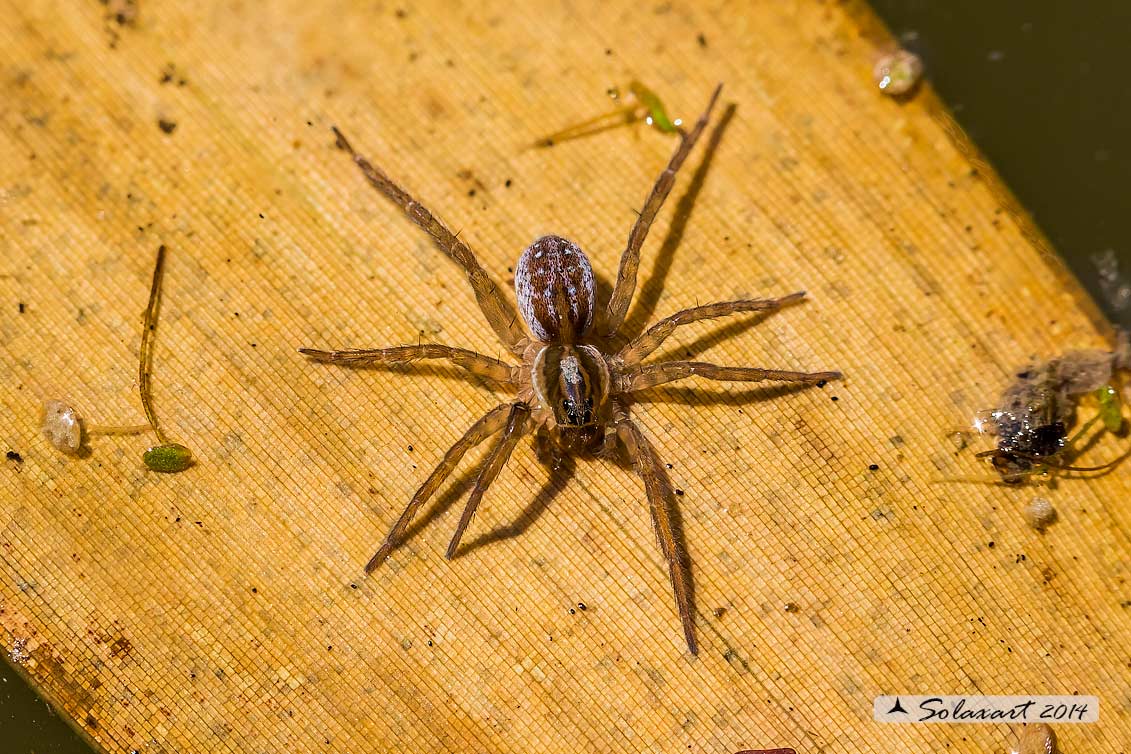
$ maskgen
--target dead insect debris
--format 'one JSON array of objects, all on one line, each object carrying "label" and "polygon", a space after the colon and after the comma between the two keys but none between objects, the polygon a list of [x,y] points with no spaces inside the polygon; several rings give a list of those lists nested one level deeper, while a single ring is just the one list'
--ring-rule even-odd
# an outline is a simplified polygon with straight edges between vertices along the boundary
[{"label": "dead insect debris", "polygon": [[[1018,371],[999,399],[997,407],[979,413],[974,422],[975,431],[997,436],[997,448],[979,453],[977,457],[989,457],[1004,483],[1020,483],[1035,475],[1058,471],[1097,472],[1108,470],[1121,461],[1127,454],[1103,464],[1090,466],[1075,465],[1075,445],[1099,421],[1108,432],[1119,433],[1124,425],[1120,392],[1111,382],[1116,373],[1131,366],[1131,352],[1126,342],[1122,341],[1114,352],[1096,349],[1071,351],[1047,361],[1032,363]],[[1069,432],[1075,423],[1078,405],[1086,399],[1094,402],[1097,412],[1070,437]]]}]

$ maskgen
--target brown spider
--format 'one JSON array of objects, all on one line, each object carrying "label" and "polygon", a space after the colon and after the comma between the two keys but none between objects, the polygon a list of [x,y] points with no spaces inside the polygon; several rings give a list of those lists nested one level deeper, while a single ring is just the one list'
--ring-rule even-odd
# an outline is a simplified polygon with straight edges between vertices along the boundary
[{"label": "brown spider", "polygon": [[619,439],[644,484],[661,550],[667,562],[676,602],[690,653],[697,654],[688,567],[675,533],[673,488],[652,446],[628,413],[628,394],[695,375],[713,380],[753,382],[767,380],[810,383],[840,378],[839,372],[808,373],[683,361],[641,364],[682,324],[744,312],[771,312],[803,298],[803,291],[776,299],[740,300],[697,306],[665,318],[619,349],[613,345],[634,293],[641,246],[672,185],[679,169],[703,131],[721,89],[719,85],[693,129],[686,134],[654,186],[631,231],[605,315],[603,333],[594,332],[595,288],[591,264],[577,244],[558,236],[542,236],[522,253],[515,271],[515,288],[522,320],[465,243],[390,178],[356,152],[336,127],[336,146],[349,153],[369,182],[431,236],[440,249],[464,268],[483,314],[501,342],[521,363],[513,364],[460,348],[434,344],[328,351],[303,348],[299,351],[317,361],[352,366],[405,364],[425,359],[444,360],[517,393],[514,400],[495,407],[466,430],[416,492],[365,569],[372,573],[401,541],[415,514],[446,480],[469,449],[498,434],[481,470],[445,555],[452,558],[483,497],[522,437],[536,428],[555,454],[614,453]]}]

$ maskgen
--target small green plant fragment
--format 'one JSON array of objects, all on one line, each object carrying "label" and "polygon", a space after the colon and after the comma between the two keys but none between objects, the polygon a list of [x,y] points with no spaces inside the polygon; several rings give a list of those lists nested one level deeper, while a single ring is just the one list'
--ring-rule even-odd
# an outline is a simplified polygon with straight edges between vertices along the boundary
[{"label": "small green plant fragment", "polygon": [[163,244],[158,247],[148,304],[143,317],[143,330],[140,348],[139,369],[139,392],[144,412],[159,441],[164,444],[170,442],[161,429],[152,405],[151,384],[152,350],[160,304],[162,282],[166,252],[166,248]]},{"label": "small green plant fragment", "polygon": [[177,443],[167,443],[160,445],[154,446],[145,451],[143,455],[143,463],[152,471],[164,473],[176,473],[184,470],[193,464],[192,452],[186,447]]},{"label": "small green plant fragment", "polygon": [[663,133],[676,133],[681,131],[678,122],[673,122],[668,116],[659,97],[651,90],[644,86],[641,82],[634,80],[627,86],[630,92],[647,110],[649,114],[644,117],[647,123]]},{"label": "small green plant fragment", "polygon": [[1099,405],[1099,414],[1106,429],[1114,434],[1120,432],[1123,426],[1122,401],[1119,393],[1112,385],[1108,384],[1096,389],[1095,396]]},{"label": "small green plant fragment", "polygon": [[42,429],[49,442],[61,451],[70,455],[81,455],[86,436],[95,434],[112,435],[139,434],[151,430],[155,433],[160,444],[149,448],[143,455],[143,461],[147,467],[155,471],[168,472],[182,471],[192,465],[192,454],[187,447],[170,441],[161,428],[152,405],[152,381],[151,372],[153,343],[160,304],[162,279],[167,248],[160,244],[157,252],[148,304],[144,314],[139,363],[139,392],[147,423],[142,425],[87,425],[76,410],[66,402],[56,399],[45,400],[43,407]]},{"label": "small green plant fragment", "polygon": [[627,92],[624,96],[616,86],[608,90],[609,97],[621,104],[612,111],[575,124],[536,141],[535,147],[548,147],[560,142],[591,135],[623,125],[627,125],[642,120],[662,133],[684,133],[679,119],[674,120],[669,117],[658,95],[638,80],[633,80],[626,87]]},{"label": "small green plant fragment", "polygon": [[192,464],[192,455],[187,447],[170,441],[161,428],[152,404],[152,353],[161,298],[161,288],[167,247],[163,244],[158,247],[148,304],[144,314],[139,363],[139,391],[144,413],[160,444],[149,449],[143,455],[143,461],[147,467],[155,471],[176,472],[184,470]]}]

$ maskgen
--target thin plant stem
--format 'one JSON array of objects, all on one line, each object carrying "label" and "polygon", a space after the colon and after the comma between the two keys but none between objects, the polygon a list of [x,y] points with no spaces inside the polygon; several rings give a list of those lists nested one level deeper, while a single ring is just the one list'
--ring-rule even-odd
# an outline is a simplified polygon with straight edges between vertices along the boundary
[{"label": "thin plant stem", "polygon": [[105,435],[133,435],[151,431],[154,427],[150,424],[144,424],[142,425],[88,425],[84,428],[88,434]]},{"label": "thin plant stem", "polygon": [[148,304],[144,315],[139,364],[139,387],[140,397],[144,412],[160,443],[167,444],[169,440],[160,427],[152,403],[151,369],[153,344],[160,305],[162,281],[166,251],[166,246],[163,244],[158,247]]}]

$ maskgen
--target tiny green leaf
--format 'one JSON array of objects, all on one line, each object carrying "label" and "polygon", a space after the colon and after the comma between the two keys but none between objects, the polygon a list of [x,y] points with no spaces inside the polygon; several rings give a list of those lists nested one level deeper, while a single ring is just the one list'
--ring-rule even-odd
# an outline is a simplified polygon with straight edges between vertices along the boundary
[{"label": "tiny green leaf", "polygon": [[1099,404],[1099,413],[1106,429],[1112,432],[1119,432],[1123,426],[1122,403],[1119,392],[1112,385],[1107,384],[1094,391]]},{"label": "tiny green leaf", "polygon": [[186,447],[177,443],[168,443],[151,447],[143,454],[143,462],[151,470],[164,473],[174,473],[183,471],[193,464],[192,452]]},{"label": "tiny green leaf", "polygon": [[661,101],[657,95],[638,81],[634,81],[629,85],[630,89],[647,109],[649,114],[650,124],[662,133],[674,133],[678,131],[678,127],[671,120],[668,116]]}]

